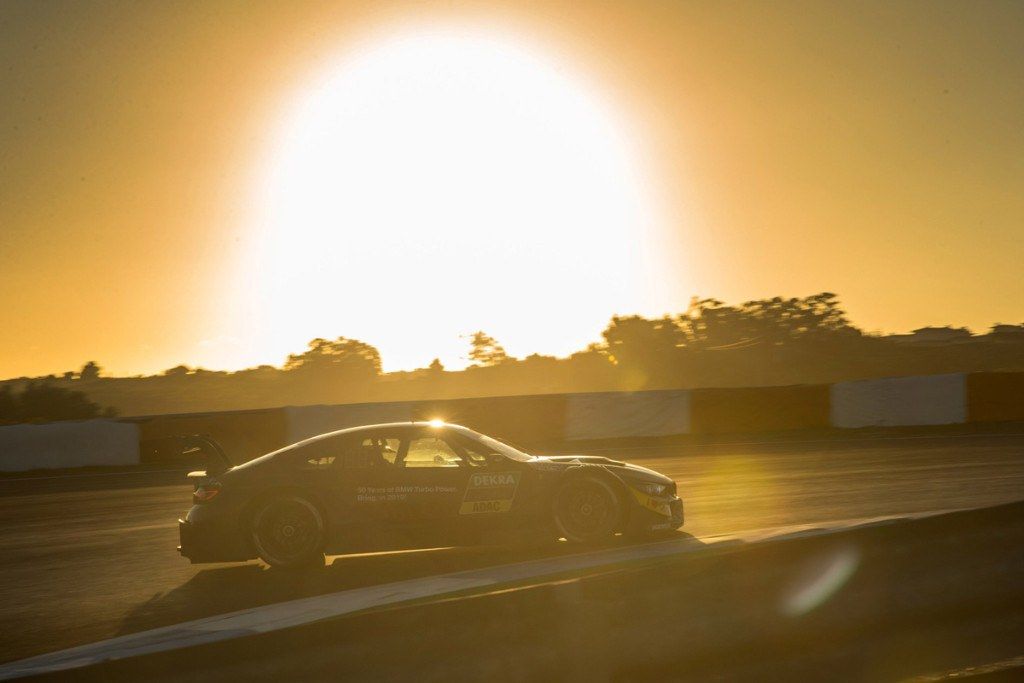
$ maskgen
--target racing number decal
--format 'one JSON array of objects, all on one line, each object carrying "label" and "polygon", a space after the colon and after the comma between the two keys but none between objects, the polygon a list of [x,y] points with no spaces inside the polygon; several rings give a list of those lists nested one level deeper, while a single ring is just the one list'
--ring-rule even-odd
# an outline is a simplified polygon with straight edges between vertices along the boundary
[{"label": "racing number decal", "polygon": [[510,511],[520,478],[520,472],[511,473],[473,474],[470,479],[459,513],[464,514],[503,512]]}]

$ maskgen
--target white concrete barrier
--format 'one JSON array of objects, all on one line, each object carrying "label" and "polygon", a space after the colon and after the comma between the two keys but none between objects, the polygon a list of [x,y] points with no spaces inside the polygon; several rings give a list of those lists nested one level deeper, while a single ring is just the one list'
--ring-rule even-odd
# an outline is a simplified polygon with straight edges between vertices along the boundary
[{"label": "white concrete barrier", "polygon": [[394,403],[371,403],[344,405],[319,405],[290,407],[286,408],[288,442],[293,443],[323,433],[351,427],[383,423],[409,421],[413,419],[413,404],[409,402],[396,402]]},{"label": "white concrete barrier", "polygon": [[568,395],[567,400],[565,438],[571,440],[676,435],[690,433],[690,392],[686,390],[671,390],[628,393],[612,392]]},{"label": "white concrete barrier", "polygon": [[871,426],[930,425],[964,423],[966,419],[966,382],[964,373],[890,378],[837,383],[831,386],[831,425],[842,428],[853,428]]},{"label": "white concrete barrier", "polygon": [[17,471],[94,466],[119,466],[139,464],[139,431],[137,425],[108,420],[89,420],[37,424],[12,425],[0,427],[0,471]]}]

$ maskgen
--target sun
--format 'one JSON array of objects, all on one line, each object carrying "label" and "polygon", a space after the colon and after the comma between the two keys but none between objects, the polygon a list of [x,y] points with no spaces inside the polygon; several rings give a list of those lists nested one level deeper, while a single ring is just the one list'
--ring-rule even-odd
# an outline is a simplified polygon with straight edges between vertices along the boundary
[{"label": "sun", "polygon": [[423,367],[436,355],[449,367],[465,365],[465,334],[483,328],[513,353],[568,353],[595,339],[612,313],[637,311],[661,275],[654,243],[657,211],[633,136],[601,91],[561,60],[519,37],[468,27],[431,28],[378,34],[323,66],[284,115],[258,196],[259,217],[250,299],[262,342],[277,355],[297,349],[310,337],[346,335],[378,346],[386,369]]}]

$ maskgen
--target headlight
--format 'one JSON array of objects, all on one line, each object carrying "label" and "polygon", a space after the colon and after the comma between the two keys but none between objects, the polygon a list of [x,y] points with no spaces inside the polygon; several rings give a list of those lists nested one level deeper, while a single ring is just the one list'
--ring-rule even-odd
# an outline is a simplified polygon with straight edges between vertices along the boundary
[{"label": "headlight", "polygon": [[634,483],[633,486],[638,490],[646,494],[653,496],[660,496],[665,494],[667,487],[666,485],[654,483]]}]

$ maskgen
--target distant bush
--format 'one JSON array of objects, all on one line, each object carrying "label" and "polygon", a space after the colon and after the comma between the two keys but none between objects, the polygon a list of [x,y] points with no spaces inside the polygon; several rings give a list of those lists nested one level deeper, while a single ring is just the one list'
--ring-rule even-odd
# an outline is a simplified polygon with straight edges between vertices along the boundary
[{"label": "distant bush", "polygon": [[43,381],[33,381],[28,383],[20,393],[15,393],[10,386],[0,387],[0,424],[34,423],[67,420],[76,420],[116,416],[116,411],[112,408],[104,408],[89,399],[85,393],[52,385]]}]

